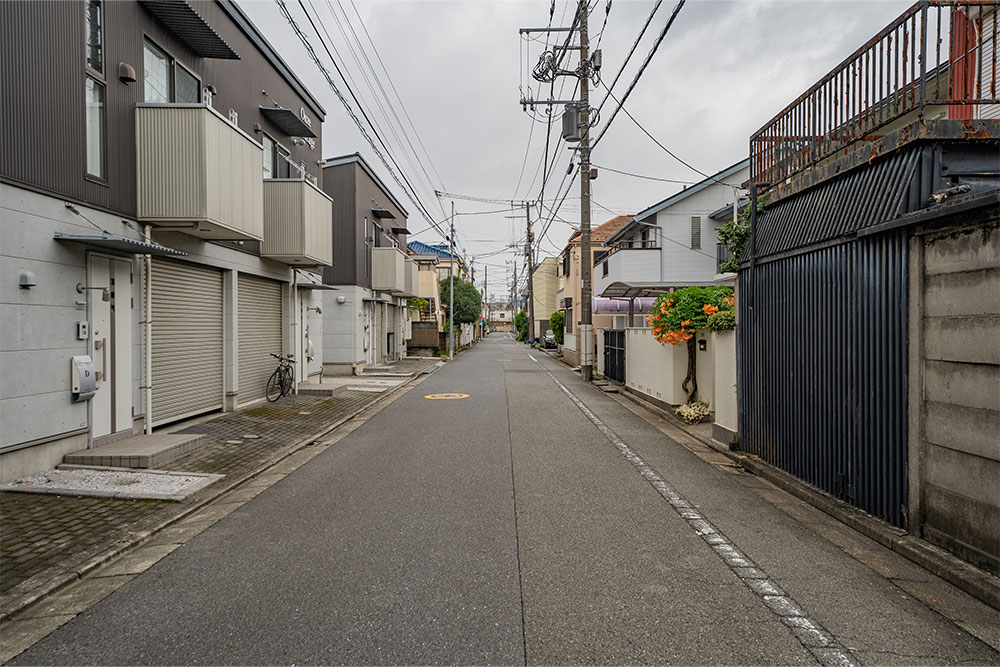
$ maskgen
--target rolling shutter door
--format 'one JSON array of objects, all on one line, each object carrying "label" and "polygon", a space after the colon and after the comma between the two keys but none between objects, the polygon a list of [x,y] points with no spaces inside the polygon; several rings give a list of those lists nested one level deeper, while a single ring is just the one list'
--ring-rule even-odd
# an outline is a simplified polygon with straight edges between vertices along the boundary
[{"label": "rolling shutter door", "polygon": [[196,265],[153,258],[152,264],[152,390],[153,424],[157,425],[200,413],[222,408],[224,395],[223,374],[224,335],[223,330],[223,280],[221,271]]},{"label": "rolling shutter door", "polygon": [[271,354],[283,354],[282,339],[282,283],[247,274],[240,273],[238,277],[239,357],[239,385],[238,403],[242,405],[265,397],[266,382],[278,364]]}]

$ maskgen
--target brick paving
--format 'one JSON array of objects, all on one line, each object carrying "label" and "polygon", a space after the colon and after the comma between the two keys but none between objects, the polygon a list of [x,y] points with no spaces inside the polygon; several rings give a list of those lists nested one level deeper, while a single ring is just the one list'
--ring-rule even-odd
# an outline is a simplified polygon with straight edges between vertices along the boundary
[{"label": "brick paving", "polygon": [[[96,555],[118,544],[132,542],[132,536],[144,527],[179,514],[192,499],[180,502],[64,496],[0,491],[0,597],[7,613],[12,599],[60,575],[77,570]],[[163,467],[167,470],[223,474],[228,476],[207,488],[207,493],[224,489],[235,479],[250,474],[287,449],[382,398],[385,394],[339,389],[328,397],[306,396],[287,396],[274,403],[263,403],[183,429],[179,433],[202,433],[208,437],[204,447]],[[397,362],[399,368],[418,372],[434,364],[431,360]]]}]

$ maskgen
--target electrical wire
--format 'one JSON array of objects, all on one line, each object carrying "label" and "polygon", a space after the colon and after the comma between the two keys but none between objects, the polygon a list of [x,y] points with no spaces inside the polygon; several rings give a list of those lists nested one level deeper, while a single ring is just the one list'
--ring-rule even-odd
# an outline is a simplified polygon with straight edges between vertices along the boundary
[{"label": "electrical wire", "polygon": [[632,177],[649,180],[684,185],[693,185],[695,181],[684,181],[647,176],[619,170],[591,162],[591,165],[597,168],[616,173]]},{"label": "electrical wire", "polygon": [[[596,139],[591,145],[592,150],[597,146],[613,122],[617,114],[635,87],[642,75],[672,26],[677,16],[684,5],[686,0],[680,0],[677,4],[646,57],[623,96],[617,101],[618,105]],[[610,96],[614,83],[612,87],[607,89]]]},{"label": "electrical wire", "polygon": [[[332,76],[320,60],[308,37],[297,24],[288,9],[284,0],[275,0],[284,16],[302,43],[308,54],[323,75],[331,89],[339,99],[367,142],[407,197],[443,238],[446,234],[439,224],[419,201],[414,189],[412,194],[402,182],[407,180],[405,174],[397,173],[398,166],[393,159],[396,169],[389,165],[389,161],[375,143],[368,130],[357,116],[349,103],[333,80]],[[305,14],[335,67],[340,74],[337,64],[304,6],[303,1],[299,0]],[[368,122],[382,147],[389,152],[383,140],[378,135],[363,109],[359,109]],[[360,104],[350,89],[356,104]],[[347,83],[342,73],[341,78]]]}]

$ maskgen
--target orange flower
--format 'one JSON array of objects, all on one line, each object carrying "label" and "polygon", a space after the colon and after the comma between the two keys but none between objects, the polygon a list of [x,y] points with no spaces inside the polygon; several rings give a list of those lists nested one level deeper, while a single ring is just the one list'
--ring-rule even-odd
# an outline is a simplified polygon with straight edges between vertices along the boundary
[{"label": "orange flower", "polygon": [[719,308],[713,305],[709,304],[705,304],[702,309],[704,313],[710,315],[718,312]]},{"label": "orange flower", "polygon": [[691,322],[690,320],[686,320],[681,323],[682,328],[683,327],[691,324]]}]

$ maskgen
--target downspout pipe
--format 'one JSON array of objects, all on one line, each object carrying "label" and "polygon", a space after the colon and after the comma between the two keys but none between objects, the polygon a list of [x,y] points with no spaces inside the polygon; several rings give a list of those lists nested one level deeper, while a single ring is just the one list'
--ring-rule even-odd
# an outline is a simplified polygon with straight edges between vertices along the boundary
[{"label": "downspout pipe", "polygon": [[[144,373],[145,381],[144,432],[148,435],[152,433],[152,300],[151,272],[152,266],[152,254],[146,254],[144,261],[145,274],[144,291],[144,309],[145,313],[144,332]],[[148,224],[144,228],[144,235],[146,243],[151,243],[152,226]]]},{"label": "downspout pipe", "polygon": [[771,182],[763,181],[762,182],[752,183],[750,187],[751,222],[749,243],[751,252],[750,263],[750,273],[752,286],[749,295],[749,307],[751,310],[754,306],[754,294],[756,290],[755,276],[755,272],[757,257],[756,240],[757,232],[757,203],[758,193],[771,187]]}]

